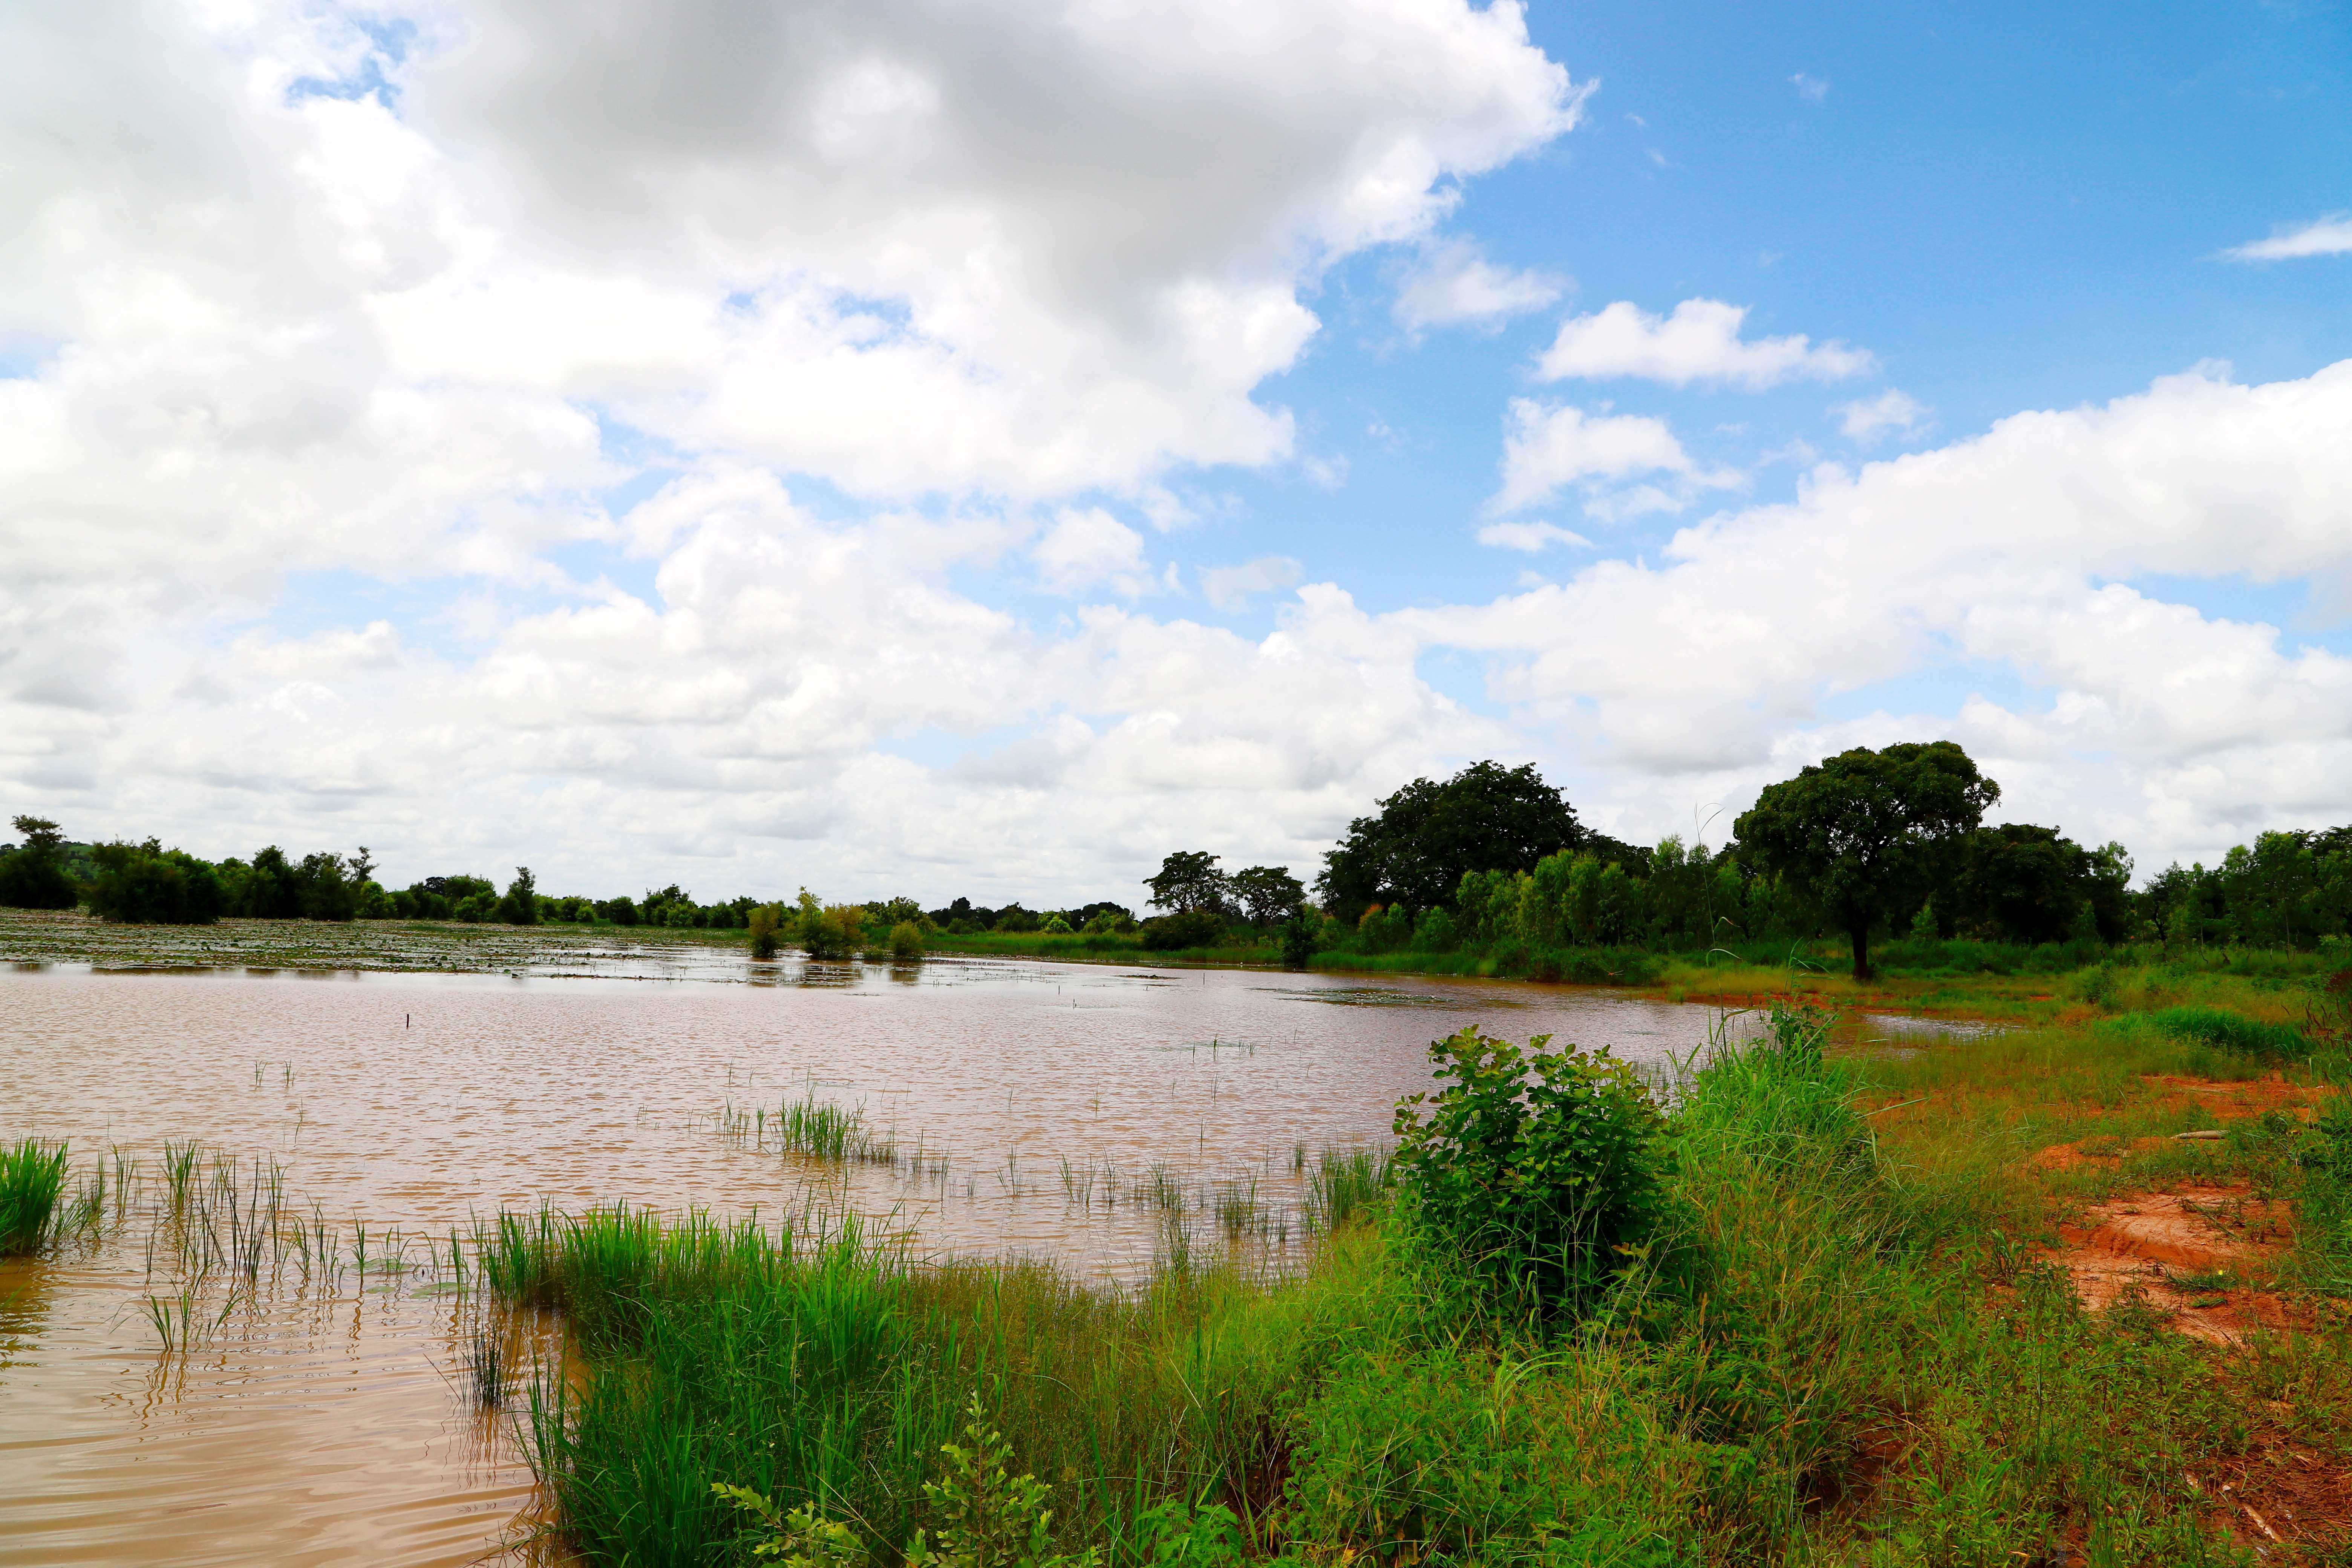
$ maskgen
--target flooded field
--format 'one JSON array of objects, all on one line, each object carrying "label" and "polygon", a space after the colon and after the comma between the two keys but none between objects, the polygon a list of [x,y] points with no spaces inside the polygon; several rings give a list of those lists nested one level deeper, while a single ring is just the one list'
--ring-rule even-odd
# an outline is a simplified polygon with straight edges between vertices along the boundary
[{"label": "flooded field", "polygon": [[[1031,1253],[1108,1282],[1138,1277],[1166,1247],[1234,1248],[1276,1267],[1301,1243],[1307,1180],[1326,1151],[1385,1143],[1396,1099],[1427,1084],[1426,1043],[1469,1022],[1517,1040],[1549,1032],[1659,1068],[1703,1045],[1715,1015],[1704,1008],[1538,986],[936,960],[919,967],[744,963],[740,954],[690,951],[611,956],[593,977],[393,973],[117,973],[51,963],[0,971],[0,1137],[69,1141],[77,1182],[105,1176],[84,1239],[36,1264],[0,1263],[0,1563],[468,1563],[519,1538],[531,1483],[514,1436],[515,1410],[483,1399],[484,1314],[452,1257],[452,1235],[504,1211],[616,1204],[775,1216],[856,1210],[923,1255]],[[495,1384],[553,1346],[545,1325],[503,1323]],[[807,1152],[806,1121],[822,1111],[840,1135],[832,1159]]]}]

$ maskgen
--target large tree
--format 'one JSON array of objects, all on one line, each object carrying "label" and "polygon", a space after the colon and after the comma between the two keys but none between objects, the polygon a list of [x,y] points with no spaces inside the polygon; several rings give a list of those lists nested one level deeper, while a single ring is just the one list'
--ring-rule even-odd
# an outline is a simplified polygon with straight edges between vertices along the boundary
[{"label": "large tree", "polygon": [[1339,845],[1327,854],[1317,885],[1326,910],[1349,920],[1373,903],[1424,909],[1450,903],[1467,872],[1527,870],[1549,855],[1580,845],[1586,836],[1562,793],[1546,784],[1531,763],[1510,770],[1493,761],[1479,762],[1442,783],[1421,777],[1379,803],[1379,815],[1356,819]]},{"label": "large tree", "polygon": [[1948,741],[1849,750],[1763,790],[1755,806],[1738,819],[1735,829],[1741,854],[1764,871],[1779,873],[1820,907],[1850,935],[1856,979],[1869,978],[1869,931],[1899,907],[1912,905],[1950,874],[1954,849],[2000,794],[1998,784],[1983,776],[1960,747]]},{"label": "large tree", "polygon": [[1177,913],[1222,912],[1230,900],[1230,879],[1217,867],[1218,857],[1208,852],[1179,852],[1169,853],[1159,874],[1144,880],[1151,891],[1150,905]]},{"label": "large tree", "polygon": [[1287,919],[1305,903],[1306,888],[1285,867],[1254,866],[1230,875],[1228,885],[1233,900],[1240,905],[1246,920],[1255,926],[1268,926]]}]

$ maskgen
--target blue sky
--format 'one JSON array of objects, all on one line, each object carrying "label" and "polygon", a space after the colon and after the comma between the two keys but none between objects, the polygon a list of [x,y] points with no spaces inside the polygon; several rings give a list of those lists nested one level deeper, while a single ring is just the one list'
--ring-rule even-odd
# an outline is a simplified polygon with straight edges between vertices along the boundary
[{"label": "blue sky", "polygon": [[[1842,745],[1951,734],[2008,782],[2010,814],[2133,844],[2151,866],[2272,826],[2352,819],[2347,461],[2352,318],[2352,15],[2341,6],[1897,8],[1280,4],[1144,15],[894,3],[785,13],[709,0],[569,34],[519,0],[432,6],[159,8],[114,34],[69,15],[9,23],[18,121],[0,152],[19,210],[0,340],[18,570],[0,588],[0,787],[84,833],[163,831],[215,854],[265,837],[373,844],[394,875],[528,857],[557,879],[666,881],[716,860],[736,880],[1055,899],[1123,884],[1177,840],[1306,868],[1338,826],[1405,779],[1494,753],[1539,762],[1596,823],[1650,837]],[[1681,374],[1625,346],[1729,309],[1746,313]],[[1442,321],[1412,313],[1474,262],[1517,306]],[[1586,331],[1580,374],[1539,373],[1566,321]],[[1540,523],[1582,539],[1532,552],[1484,542]],[[2250,261],[2231,250],[2308,230],[2300,256]],[[1895,410],[1860,436],[1845,408]]]}]

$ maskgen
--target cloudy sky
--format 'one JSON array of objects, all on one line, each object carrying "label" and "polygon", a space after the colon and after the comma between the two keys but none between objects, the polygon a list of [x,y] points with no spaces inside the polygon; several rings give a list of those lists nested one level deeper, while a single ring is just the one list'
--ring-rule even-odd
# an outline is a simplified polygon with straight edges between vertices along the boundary
[{"label": "cloudy sky", "polygon": [[1726,830],[1759,786],[1846,745],[1953,737],[2004,784],[2003,815],[2130,847],[2145,873],[2275,827],[2352,822],[2352,32],[2340,4],[1823,7],[1744,3],[1472,7],[1453,0],[446,2],[31,0],[0,11],[0,810],[55,816],[78,838],[152,834],[207,855],[371,845],[388,880],[531,864],[551,890],[632,889],[1127,900],[1171,847],[1309,868],[1338,830],[1398,784],[1483,757],[1537,762],[1593,824],[1631,838]]}]

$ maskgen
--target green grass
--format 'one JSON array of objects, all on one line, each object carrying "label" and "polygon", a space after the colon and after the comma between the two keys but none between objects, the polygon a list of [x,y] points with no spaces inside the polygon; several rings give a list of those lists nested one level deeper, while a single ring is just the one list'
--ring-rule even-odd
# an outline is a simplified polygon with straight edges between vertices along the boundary
[{"label": "green grass", "polygon": [[12,1147],[0,1143],[0,1256],[16,1256],[35,1252],[47,1236],[62,1194],[68,1157],[64,1144],[50,1146],[27,1138]]},{"label": "green grass", "polygon": [[[2247,1560],[2214,1500],[2220,1482],[2257,1456],[2257,1426],[2284,1424],[2314,1465],[2352,1468],[2352,1339],[2341,1312],[2233,1355],[2179,1336],[2145,1310],[2086,1314],[2040,1251],[2055,1216],[2124,1181],[2254,1180],[2302,1205],[2309,1223],[2279,1275],[2328,1284],[2352,1212],[2291,1121],[2219,1142],[2170,1143],[2099,1173],[2043,1171],[2028,1157],[2048,1143],[2106,1134],[2120,1147],[2189,1119],[2166,1075],[2252,1079],[2273,1064],[2145,1022],[2026,1029],[1899,1057],[1819,1057],[1722,1047],[1677,1089],[1661,1146],[1665,1221],[1583,1323],[1543,1329],[1489,1317],[1445,1262],[1399,1230],[1377,1152],[1293,1152],[1326,1238],[1299,1272],[1261,1277],[1191,1234],[1180,1208],[1156,1278],[1126,1292],[1087,1289],[1037,1264],[925,1266],[838,1226],[764,1231],[620,1211],[519,1219],[485,1231],[508,1294],[562,1309],[583,1352],[568,1375],[539,1377],[528,1432],[567,1534],[589,1563],[747,1563],[719,1479],[849,1523],[864,1553],[885,1566],[938,1517],[928,1496],[975,1392],[1023,1470],[1051,1485],[1055,1549],[1098,1548],[1110,1568],[1168,1562],[1148,1521],[1162,1504],[1224,1503],[1240,1518],[1242,1555],[1318,1563],[1764,1564],[2239,1563]],[[1223,1191],[1211,1228],[1248,1223],[1249,1193]],[[2335,1115],[2352,1158],[2352,1098]],[[2327,1562],[2319,1542],[2282,1560]]]}]

